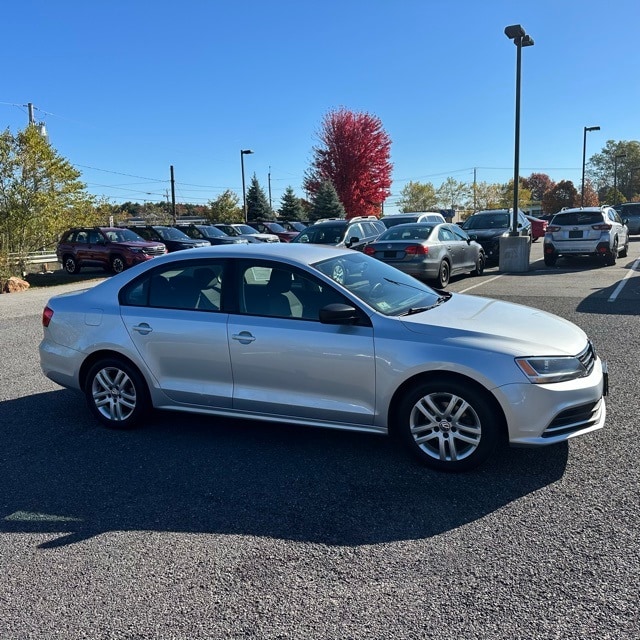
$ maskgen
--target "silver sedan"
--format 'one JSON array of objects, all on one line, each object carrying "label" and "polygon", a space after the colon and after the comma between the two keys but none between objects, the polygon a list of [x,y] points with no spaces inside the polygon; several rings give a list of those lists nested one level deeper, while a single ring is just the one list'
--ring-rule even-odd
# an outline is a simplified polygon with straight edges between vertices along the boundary
[{"label": "silver sedan", "polygon": [[82,391],[95,418],[108,427],[126,429],[142,422],[150,408],[387,434],[395,433],[422,462],[436,469],[458,471],[472,468],[491,455],[502,438],[519,445],[544,446],[601,428],[605,420],[606,370],[584,332],[566,320],[527,307],[474,296],[437,291],[382,262],[350,250],[296,243],[264,243],[245,245],[224,245],[168,254],[132,268],[84,291],[52,297],[44,310],[40,357],[43,374],[62,386]]},{"label": "silver sedan", "polygon": [[468,236],[464,230],[454,224],[407,223],[393,226],[364,248],[365,253],[391,265],[404,272],[422,280],[432,280],[440,288],[446,287],[451,276],[466,273],[481,275],[484,269],[485,257],[482,247]]}]

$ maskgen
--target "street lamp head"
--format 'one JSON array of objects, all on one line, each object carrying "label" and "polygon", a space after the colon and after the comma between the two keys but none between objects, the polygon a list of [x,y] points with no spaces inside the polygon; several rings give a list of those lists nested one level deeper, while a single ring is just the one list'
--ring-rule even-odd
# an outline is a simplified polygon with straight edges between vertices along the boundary
[{"label": "street lamp head", "polygon": [[615,155],[615,159],[627,158],[627,154],[625,153],[623,154],[619,154]]},{"label": "street lamp head", "polygon": [[513,25],[507,26],[504,30],[505,35],[510,39],[514,40],[518,38],[523,38],[526,34],[525,30],[521,25],[517,24],[518,25]]},{"label": "street lamp head", "polygon": [[521,42],[521,46],[524,47],[529,46],[533,46],[534,44],[534,40],[529,35],[525,35],[522,39]]},{"label": "street lamp head", "polygon": [[252,154],[255,153],[251,150],[249,149],[240,150],[242,155],[248,154]]},{"label": "street lamp head", "polygon": [[600,126],[594,126],[590,127],[585,127],[585,131],[589,132],[592,131],[598,131],[600,130]]}]

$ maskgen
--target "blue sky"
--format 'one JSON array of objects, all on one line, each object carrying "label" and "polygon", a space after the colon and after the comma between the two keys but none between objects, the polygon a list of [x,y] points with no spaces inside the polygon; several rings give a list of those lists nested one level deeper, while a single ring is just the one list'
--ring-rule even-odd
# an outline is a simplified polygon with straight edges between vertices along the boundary
[{"label": "blue sky", "polygon": [[90,191],[114,201],[163,201],[169,189],[170,165],[174,166],[177,202],[205,203],[229,188],[241,196],[240,148],[255,151],[244,159],[246,180],[255,173],[267,196],[269,183],[275,208],[288,185],[301,197],[303,175],[309,164],[322,119],[329,110],[344,107],[378,116],[392,141],[393,185],[384,211],[393,212],[400,192],[408,181],[440,183],[448,177],[471,183],[475,167],[478,181],[505,182],[513,177],[516,48],[503,33],[505,25],[520,23],[536,42],[522,54],[521,175],[544,171],[554,179],[580,180],[584,126],[602,126],[587,136],[587,157],[601,150],[608,140],[640,140],[640,52],[635,35],[640,19],[638,0],[534,0],[458,0],[328,0],[214,1],[117,0],[88,2],[23,0],[3,6],[3,78],[0,91],[0,127],[17,131],[27,124],[27,103],[34,103],[36,120],[45,122],[52,145],[79,170]]}]

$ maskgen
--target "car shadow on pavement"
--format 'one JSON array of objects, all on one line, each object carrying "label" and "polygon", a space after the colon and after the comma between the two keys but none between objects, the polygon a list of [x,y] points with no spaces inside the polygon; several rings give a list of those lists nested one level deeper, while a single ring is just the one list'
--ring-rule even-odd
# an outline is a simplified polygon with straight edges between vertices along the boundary
[{"label": "car shadow on pavement", "polygon": [[0,461],[4,472],[0,490],[0,532],[52,533],[51,539],[40,548],[56,548],[111,531],[158,531],[261,536],[331,545],[361,545],[432,537],[478,519],[561,478],[567,465],[567,443],[538,450],[505,448],[481,468],[465,474],[436,473],[416,463],[388,437],[162,412],[153,413],[145,427],[123,433],[102,428],[90,417],[82,396],[72,391],[59,390],[0,403],[0,423],[5,425],[0,438]]}]

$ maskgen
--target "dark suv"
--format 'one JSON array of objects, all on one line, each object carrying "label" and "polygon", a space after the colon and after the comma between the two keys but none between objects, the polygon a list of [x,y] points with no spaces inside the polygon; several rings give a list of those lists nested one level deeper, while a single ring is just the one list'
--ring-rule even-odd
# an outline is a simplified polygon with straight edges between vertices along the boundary
[{"label": "dark suv", "polygon": [[255,221],[247,223],[261,233],[270,233],[278,236],[281,242],[289,242],[298,235],[298,232],[285,229],[281,224],[273,221]]},{"label": "dark suv", "polygon": [[169,252],[207,246],[211,244],[206,240],[199,240],[193,239],[177,228],[169,226],[157,225],[149,225],[139,226],[137,225],[130,228],[147,240],[161,242],[165,244]]},{"label": "dark suv", "polygon": [[214,226],[209,224],[198,224],[193,223],[189,224],[179,224],[175,227],[193,239],[206,240],[210,245],[231,244],[248,244],[248,240],[238,237],[232,237],[228,235],[221,230]]},{"label": "dark suv", "polygon": [[[472,238],[483,246],[487,262],[495,262],[499,261],[500,245],[500,238],[511,235],[512,215],[513,211],[509,209],[490,210],[478,211],[465,220],[462,227]],[[532,225],[521,210],[517,211],[517,235],[528,237],[531,244],[532,238]]]},{"label": "dark suv", "polygon": [[167,249],[163,243],[146,241],[141,237],[129,229],[113,227],[72,228],[62,235],[57,247],[57,257],[68,274],[77,274],[83,266],[94,266],[101,267],[114,273],[119,273],[133,265],[167,253]]}]

